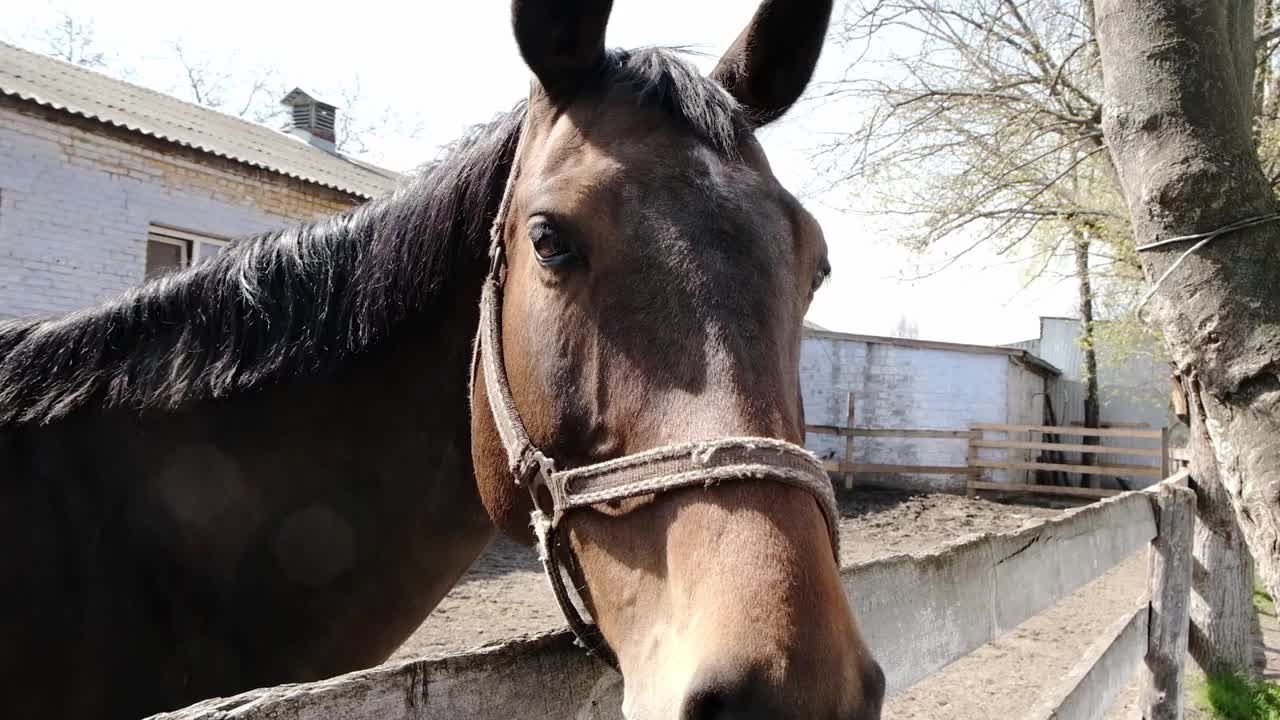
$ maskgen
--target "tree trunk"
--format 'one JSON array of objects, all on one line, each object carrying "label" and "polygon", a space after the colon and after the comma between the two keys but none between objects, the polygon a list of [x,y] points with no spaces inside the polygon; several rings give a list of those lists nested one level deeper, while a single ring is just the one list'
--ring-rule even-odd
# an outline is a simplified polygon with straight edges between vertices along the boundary
[{"label": "tree trunk", "polygon": [[[1265,53],[1265,46],[1258,46],[1259,61],[1257,65],[1257,71],[1265,83],[1261,90],[1260,106],[1255,102],[1255,110],[1262,115],[1263,121],[1256,124],[1259,129],[1267,121],[1274,122],[1280,109],[1277,108],[1277,103],[1280,99],[1280,78],[1275,71],[1270,53]],[[1268,32],[1274,28],[1277,17],[1277,0],[1263,0],[1258,12],[1258,32]]]},{"label": "tree trunk", "polygon": [[[1270,87],[1271,71],[1271,64],[1266,56],[1259,53],[1257,57],[1253,89],[1255,114],[1260,116],[1266,113],[1267,94]],[[1272,26],[1274,17],[1273,6],[1273,0],[1264,0],[1256,7],[1256,19],[1255,26],[1260,30],[1266,30]],[[1256,130],[1260,130],[1262,126],[1261,122],[1254,125]]]},{"label": "tree trunk", "polygon": [[[1096,0],[1098,40],[1104,67],[1104,132],[1122,180],[1138,244],[1213,230],[1246,218],[1275,214],[1278,205],[1261,167],[1251,135],[1254,65],[1253,0]],[[1219,477],[1262,576],[1274,596],[1280,596],[1280,329],[1280,226],[1272,222],[1232,232],[1200,248],[1174,267],[1191,243],[1173,243],[1141,253],[1144,270],[1150,282],[1171,270],[1149,307],[1163,331],[1176,368],[1208,435]]]},{"label": "tree trunk", "polygon": [[[1079,294],[1082,329],[1081,343],[1084,351],[1084,379],[1085,384],[1084,411],[1084,428],[1098,428],[1100,424],[1100,413],[1095,340],[1094,310],[1089,260],[1090,240],[1088,227],[1077,226],[1074,230],[1074,251]],[[1083,477],[1089,487],[1101,488],[1101,475],[1088,475]],[[1082,453],[1081,465],[1093,465],[1096,456],[1091,453]],[[1083,445],[1098,445],[1101,439],[1093,436],[1083,436]]]},{"label": "tree trunk", "polygon": [[1253,580],[1253,564],[1230,501],[1221,483],[1201,408],[1195,407],[1195,396],[1189,398],[1190,423],[1189,446],[1194,454],[1191,466],[1197,500],[1197,521],[1194,534],[1193,553],[1196,561],[1193,569],[1189,650],[1196,663],[1207,673],[1238,671],[1254,674],[1254,639],[1260,632],[1252,600]]}]

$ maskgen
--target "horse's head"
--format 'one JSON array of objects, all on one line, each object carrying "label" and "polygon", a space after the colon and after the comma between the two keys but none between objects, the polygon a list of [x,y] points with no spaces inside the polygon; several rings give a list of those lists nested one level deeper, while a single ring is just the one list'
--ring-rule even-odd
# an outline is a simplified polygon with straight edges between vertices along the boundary
[{"label": "horse's head", "polygon": [[[753,130],[781,115],[802,94],[820,52],[831,10],[830,0],[768,0],[708,79],[664,51],[608,52],[603,47],[609,0],[515,0],[514,27],[521,52],[535,76],[507,208],[499,228],[507,265],[502,293],[501,341],[512,399],[532,441],[564,469],[672,444],[739,435],[804,442],[798,361],[803,315],[828,269],[825,243],[817,223],[773,175]],[[862,641],[840,583],[825,518],[810,492],[756,478],[641,497],[570,512],[562,524],[577,584],[624,673],[627,716],[634,719],[778,717],[859,720],[878,717],[884,678]],[[473,393],[473,453],[483,501],[496,522],[512,535],[529,537],[530,496],[513,481],[484,391]]]}]

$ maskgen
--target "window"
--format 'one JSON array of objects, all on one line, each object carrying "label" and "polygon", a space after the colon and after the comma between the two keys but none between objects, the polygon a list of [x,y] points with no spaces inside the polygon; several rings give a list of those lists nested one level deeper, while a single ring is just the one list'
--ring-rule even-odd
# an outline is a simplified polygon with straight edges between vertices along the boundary
[{"label": "window", "polygon": [[146,261],[145,276],[147,280],[190,265],[216,255],[227,246],[228,241],[185,231],[153,225],[149,230],[146,251]]}]

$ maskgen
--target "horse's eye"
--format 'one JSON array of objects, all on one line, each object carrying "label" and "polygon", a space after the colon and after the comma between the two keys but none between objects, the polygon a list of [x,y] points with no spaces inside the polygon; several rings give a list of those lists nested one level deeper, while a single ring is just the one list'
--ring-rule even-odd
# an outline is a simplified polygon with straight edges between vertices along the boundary
[{"label": "horse's eye", "polygon": [[827,260],[823,259],[815,273],[811,292],[816,292],[820,287],[824,283],[830,278],[832,268]]},{"label": "horse's eye", "polygon": [[544,218],[539,217],[531,220],[528,225],[528,234],[538,258],[543,265],[557,266],[565,263],[572,259],[573,255],[562,235],[554,225]]}]

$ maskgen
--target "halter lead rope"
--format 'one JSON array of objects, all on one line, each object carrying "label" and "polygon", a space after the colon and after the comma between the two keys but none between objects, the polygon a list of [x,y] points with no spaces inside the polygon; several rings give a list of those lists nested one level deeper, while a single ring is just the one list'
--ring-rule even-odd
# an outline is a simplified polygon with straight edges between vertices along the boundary
[{"label": "halter lead rope", "polygon": [[[472,365],[483,372],[486,396],[514,483],[528,489],[533,505],[532,523],[537,539],[539,556],[559,607],[580,644],[620,672],[617,658],[596,626],[584,620],[570,596],[563,577],[566,556],[571,563],[573,555],[558,533],[561,520],[571,510],[619,500],[696,487],[709,488],[723,482],[747,479],[763,479],[790,485],[809,492],[818,503],[828,527],[834,557],[839,563],[839,516],[830,480],[817,457],[803,448],[781,440],[755,437],[729,438],[670,445],[574,469],[557,469],[555,462],[532,443],[515,404],[505,370],[502,348],[501,295],[506,269],[503,235],[528,128],[527,113],[515,148],[511,167],[491,232],[490,267],[481,292],[480,324]],[[550,498],[551,507],[543,507],[542,488]]]}]

